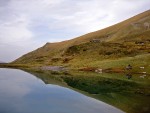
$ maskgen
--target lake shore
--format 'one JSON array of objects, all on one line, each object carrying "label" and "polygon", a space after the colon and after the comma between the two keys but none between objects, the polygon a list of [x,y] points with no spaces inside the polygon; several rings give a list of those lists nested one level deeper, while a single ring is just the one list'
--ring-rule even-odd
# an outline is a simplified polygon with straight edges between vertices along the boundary
[{"label": "lake shore", "polygon": [[[56,67],[50,66],[46,67],[42,66],[38,67],[32,67],[16,65],[10,65],[5,64],[4,66],[0,66],[0,67],[9,68],[18,68],[33,74],[44,81],[45,83],[49,83],[49,79],[47,78],[53,78],[58,81],[61,81],[61,84],[57,84],[65,87],[67,86],[63,84],[66,84],[71,87],[77,89],[82,92],[82,93],[97,99],[105,102],[119,108],[124,111],[130,113],[149,113],[147,112],[150,108],[148,100],[150,99],[150,92],[149,85],[150,87],[149,80],[149,76],[143,79],[138,76],[140,75],[133,75],[133,78],[129,79],[127,79],[123,72],[121,73],[97,73],[93,71],[88,71],[70,70],[60,66],[54,66]],[[45,77],[47,79],[42,79]]]}]

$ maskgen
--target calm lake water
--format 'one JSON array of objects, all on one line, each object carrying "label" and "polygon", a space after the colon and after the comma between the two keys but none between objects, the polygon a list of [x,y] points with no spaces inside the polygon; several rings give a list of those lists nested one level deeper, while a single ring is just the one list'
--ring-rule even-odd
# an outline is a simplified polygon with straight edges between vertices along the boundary
[{"label": "calm lake water", "polygon": [[67,88],[56,85],[48,84],[48,85],[43,82],[43,81],[28,73],[20,70],[14,69],[1,69],[0,67],[0,113],[122,113],[122,111],[114,107],[97,100],[86,96],[82,94]]}]

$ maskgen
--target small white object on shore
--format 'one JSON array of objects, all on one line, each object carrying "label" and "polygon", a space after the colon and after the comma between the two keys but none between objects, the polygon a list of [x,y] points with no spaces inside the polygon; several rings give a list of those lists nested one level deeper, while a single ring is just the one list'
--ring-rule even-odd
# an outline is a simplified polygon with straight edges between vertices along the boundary
[{"label": "small white object on shore", "polygon": [[102,73],[102,69],[96,69],[95,72],[100,73]]},{"label": "small white object on shore", "polygon": [[140,69],[144,69],[146,67],[140,67]]},{"label": "small white object on shore", "polygon": [[140,76],[140,78],[144,78],[144,76]]}]

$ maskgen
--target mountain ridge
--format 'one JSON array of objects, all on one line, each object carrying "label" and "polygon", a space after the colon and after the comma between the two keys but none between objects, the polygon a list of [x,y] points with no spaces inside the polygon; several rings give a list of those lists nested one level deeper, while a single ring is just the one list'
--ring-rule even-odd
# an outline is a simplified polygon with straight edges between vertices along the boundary
[{"label": "mountain ridge", "polygon": [[[125,52],[128,46],[130,46],[135,43],[142,42],[142,40],[147,43],[148,47],[149,47],[149,41],[150,27],[149,29],[150,21],[150,10],[147,11],[140,14],[130,18],[124,21],[100,30],[86,34],[70,40],[60,42],[52,43],[46,43],[43,47],[39,48],[36,50],[24,55],[16,60],[12,63],[28,64],[33,65],[37,64],[42,65],[68,65],[68,66],[72,65],[75,61],[83,59],[94,59],[93,61],[98,60],[103,60],[107,59],[105,53],[98,58],[98,53],[99,55],[101,51],[102,52],[101,48],[105,49],[107,51],[106,44],[108,44],[112,45],[115,48],[115,43],[118,43],[117,47],[119,52],[123,48],[118,48],[120,43],[122,46],[126,46]],[[150,51],[144,50],[143,50],[141,54],[147,53]],[[98,50],[95,50],[91,47],[94,46],[98,48]],[[121,57],[128,57],[128,55],[121,55]],[[117,52],[116,58],[120,58]],[[92,56],[88,54],[95,54],[95,55]],[[116,50],[110,50],[110,54],[111,52]],[[128,45],[129,42],[133,44],[129,45]],[[136,55],[141,53],[136,52]],[[139,46],[139,48],[144,49],[143,48]],[[94,58],[89,58],[91,57],[95,57],[95,60]],[[97,46],[97,43],[94,42],[99,42]],[[92,53],[88,52],[87,51],[92,51],[90,52]],[[134,49],[131,51],[134,51],[135,47]],[[98,52],[96,53],[94,51]]]}]

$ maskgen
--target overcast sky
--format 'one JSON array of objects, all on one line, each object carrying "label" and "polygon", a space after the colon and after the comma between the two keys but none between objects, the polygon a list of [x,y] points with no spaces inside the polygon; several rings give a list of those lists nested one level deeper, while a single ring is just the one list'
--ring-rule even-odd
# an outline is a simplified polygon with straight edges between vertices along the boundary
[{"label": "overcast sky", "polygon": [[22,55],[39,47],[43,45],[47,42],[54,42],[61,41],[77,37],[86,33],[101,29],[114,24],[122,21],[128,18],[147,10],[149,10],[150,6],[150,0],[0,0],[0,61],[10,62],[14,60]]}]

